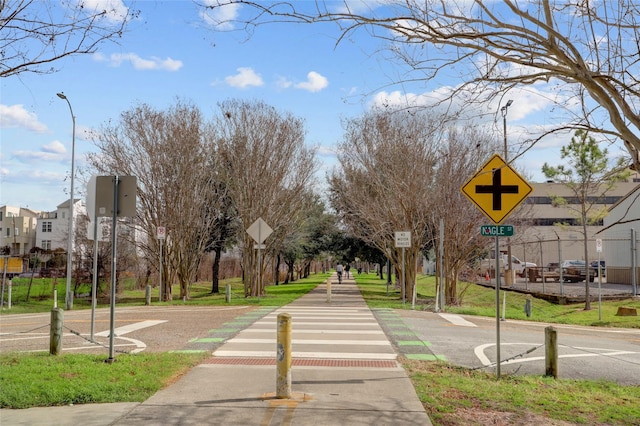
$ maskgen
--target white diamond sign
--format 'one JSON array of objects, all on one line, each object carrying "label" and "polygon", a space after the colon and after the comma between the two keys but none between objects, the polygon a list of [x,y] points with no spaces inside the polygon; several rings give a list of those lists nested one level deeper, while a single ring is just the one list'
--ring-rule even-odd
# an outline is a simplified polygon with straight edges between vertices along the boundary
[{"label": "white diamond sign", "polygon": [[262,244],[271,234],[273,230],[262,218],[258,218],[246,231],[258,244]]}]

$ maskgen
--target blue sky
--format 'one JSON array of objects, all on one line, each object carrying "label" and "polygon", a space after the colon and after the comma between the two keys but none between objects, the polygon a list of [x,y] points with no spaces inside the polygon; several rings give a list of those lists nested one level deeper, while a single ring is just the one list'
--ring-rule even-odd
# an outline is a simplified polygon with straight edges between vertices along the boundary
[{"label": "blue sky", "polygon": [[[170,1],[136,1],[133,6],[141,12],[118,43],[101,44],[96,54],[70,58],[54,63],[59,71],[49,75],[26,74],[0,79],[0,175],[1,181],[0,204],[50,211],[68,197],[72,125],[67,103],[55,95],[63,91],[71,103],[76,117],[76,169],[85,166],[84,155],[96,149],[84,136],[86,131],[96,129],[109,120],[118,121],[120,113],[144,102],[157,108],[168,108],[178,98],[194,102],[207,117],[217,112],[217,102],[232,98],[261,100],[281,110],[290,112],[306,120],[308,144],[319,147],[320,175],[335,164],[335,146],[342,136],[341,119],[359,116],[380,100],[404,102],[406,98],[419,99],[435,96],[441,88],[457,84],[445,75],[439,80],[394,84],[404,72],[401,65],[380,54],[381,42],[361,32],[336,45],[337,31],[332,25],[271,25],[258,27],[250,39],[244,32],[216,32],[207,16],[190,0]],[[551,122],[551,107],[543,87],[531,87],[508,94],[515,100],[508,114],[509,141],[516,143],[530,125]],[[556,165],[559,161],[559,146],[569,141],[558,138],[544,141],[517,161],[515,165],[534,181],[543,180],[540,169],[545,160]],[[497,114],[500,104],[486,105],[485,119],[495,131],[497,141],[502,141],[502,118]],[[83,196],[85,182],[76,177],[76,197]],[[126,7],[129,3],[111,0],[111,4]],[[228,13],[244,13],[240,8]]]}]

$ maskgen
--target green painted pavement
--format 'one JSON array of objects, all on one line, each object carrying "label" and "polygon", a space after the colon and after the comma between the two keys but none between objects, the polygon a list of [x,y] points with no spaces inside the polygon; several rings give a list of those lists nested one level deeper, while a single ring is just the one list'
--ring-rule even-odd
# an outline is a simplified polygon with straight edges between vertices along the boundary
[{"label": "green painted pavement", "polygon": [[191,343],[204,343],[221,342],[225,341],[225,338],[219,337],[212,337],[210,338],[196,338],[189,341]]},{"label": "green painted pavement", "polygon": [[407,355],[403,355],[408,359],[414,360],[433,361],[446,361],[446,357],[442,355],[422,354],[405,354]]},{"label": "green painted pavement", "polygon": [[396,343],[400,346],[431,346],[431,343],[427,341],[417,340],[413,341],[397,341]]}]

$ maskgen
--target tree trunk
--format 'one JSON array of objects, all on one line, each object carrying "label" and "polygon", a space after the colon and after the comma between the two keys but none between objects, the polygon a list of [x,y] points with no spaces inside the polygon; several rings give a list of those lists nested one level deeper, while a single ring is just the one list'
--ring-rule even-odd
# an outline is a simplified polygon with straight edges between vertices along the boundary
[{"label": "tree trunk", "polygon": [[221,256],[222,248],[221,246],[216,246],[214,250],[214,259],[212,267],[212,289],[210,293],[215,294],[219,293],[219,282],[220,260]]}]

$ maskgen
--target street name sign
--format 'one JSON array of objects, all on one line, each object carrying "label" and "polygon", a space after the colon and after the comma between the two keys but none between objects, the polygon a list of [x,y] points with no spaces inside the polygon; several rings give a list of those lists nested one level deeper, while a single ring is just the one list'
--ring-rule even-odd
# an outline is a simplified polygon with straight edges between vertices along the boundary
[{"label": "street name sign", "polygon": [[498,236],[513,236],[514,232],[514,228],[513,225],[482,225],[481,228],[481,236],[489,236],[493,237]]},{"label": "street name sign", "polygon": [[531,185],[510,166],[504,160],[499,154],[494,154],[461,188],[461,192],[468,198],[493,222],[497,225],[504,221],[513,211],[517,206],[521,204],[532,191]]}]

